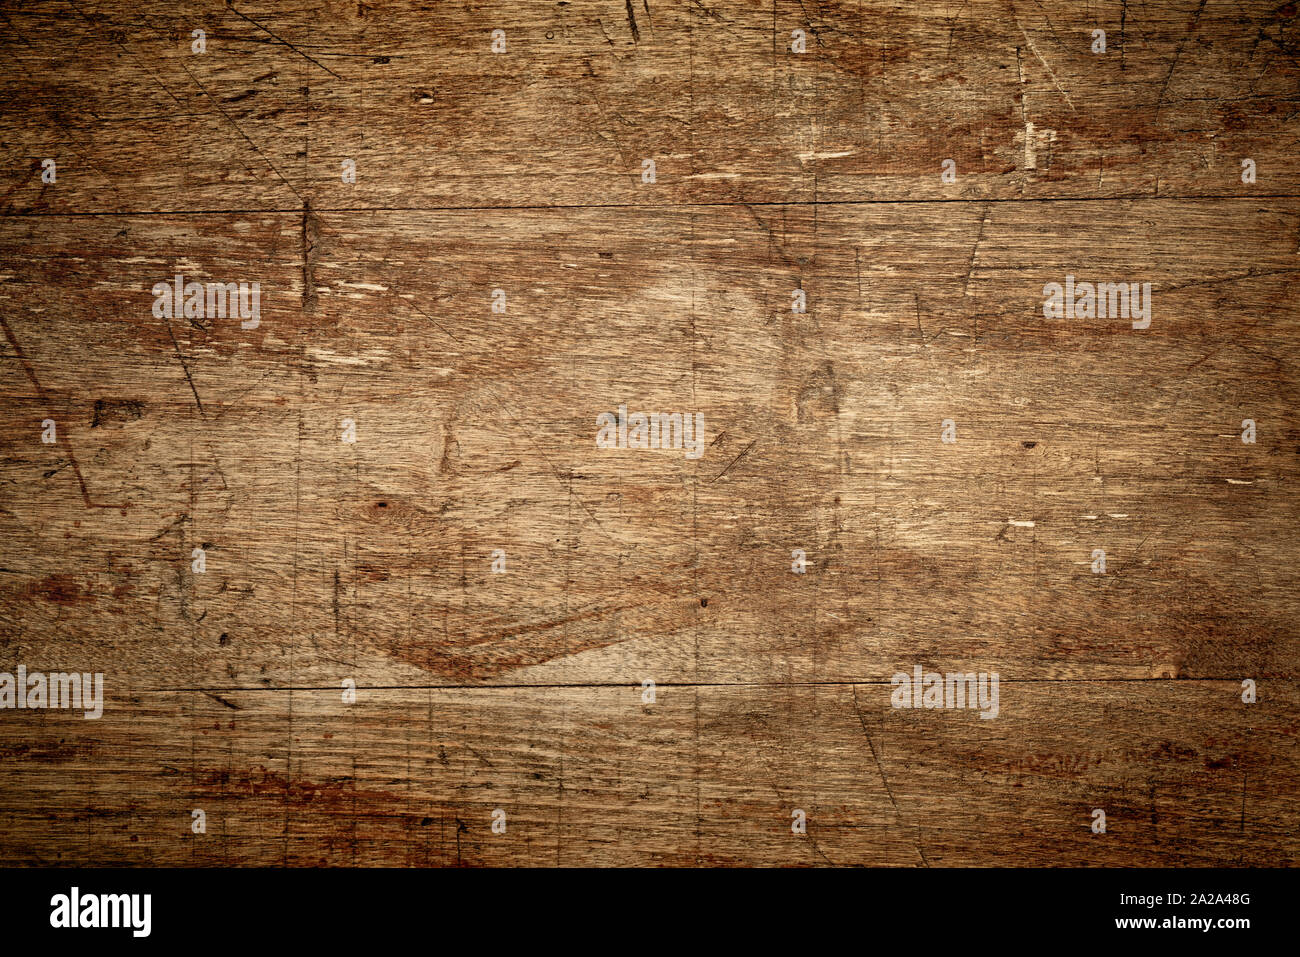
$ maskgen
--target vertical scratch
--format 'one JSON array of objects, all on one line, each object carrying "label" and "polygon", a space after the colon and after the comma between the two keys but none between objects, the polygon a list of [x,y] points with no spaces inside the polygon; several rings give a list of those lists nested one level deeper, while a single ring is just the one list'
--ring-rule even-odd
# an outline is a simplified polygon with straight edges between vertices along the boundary
[{"label": "vertical scratch", "polygon": [[1243,785],[1241,801],[1241,813],[1239,829],[1244,834],[1246,800],[1248,777],[1248,772],[1243,772]]},{"label": "vertical scratch", "polygon": [[1122,0],[1121,18],[1120,29],[1121,71],[1125,71],[1125,30],[1127,10],[1127,0]]},{"label": "vertical scratch", "polygon": [[319,218],[311,211],[310,201],[304,201],[301,224],[302,266],[302,307],[304,311],[310,313],[315,311],[318,300],[316,289],[316,270],[320,232]]},{"label": "vertical scratch", "polygon": [[194,397],[197,408],[202,418],[206,420],[206,414],[203,409],[201,401],[190,372],[181,351],[169,319],[164,315],[164,320],[177,357]]},{"label": "vertical scratch", "polygon": [[625,7],[634,44],[639,44],[639,37],[640,33],[636,22],[632,0],[625,0]]}]

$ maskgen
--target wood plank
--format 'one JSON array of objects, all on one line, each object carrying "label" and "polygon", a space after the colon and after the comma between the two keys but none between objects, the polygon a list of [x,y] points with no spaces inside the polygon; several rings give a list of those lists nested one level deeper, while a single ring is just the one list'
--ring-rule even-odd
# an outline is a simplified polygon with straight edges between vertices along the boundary
[{"label": "wood plank", "polygon": [[[361,224],[341,213],[318,217],[312,308],[305,308],[293,216],[227,217],[215,223],[142,217],[10,222],[4,307],[13,336],[4,381],[7,500],[2,603],[10,639],[29,661],[109,657],[113,672],[154,688],[335,685],[343,664],[378,684],[860,679],[885,676],[920,650],[956,663],[976,652],[1016,677],[1279,677],[1295,673],[1296,570],[1290,560],[1296,467],[1293,201],[1059,205],[1060,222],[1043,222],[1038,203],[972,207],[959,218],[936,206],[832,207],[813,224],[744,210],[587,212],[391,213]],[[261,277],[267,306],[259,329],[152,318],[150,285],[185,267],[204,277]],[[1043,319],[1043,282],[1085,275],[1152,281],[1152,327],[1139,331],[1121,319]],[[595,450],[596,416],[619,406],[702,412],[709,446],[702,454]],[[73,268],[87,293],[69,296],[55,277]],[[38,441],[46,415],[64,430],[57,446]],[[193,547],[208,549],[207,574],[189,572]],[[490,289],[507,288],[507,314],[492,314]],[[1257,421],[1257,444],[1239,441],[1243,418]],[[795,287],[806,290],[809,312],[788,311]],[[793,549],[807,552],[809,573],[791,574]],[[357,444],[340,442],[343,418],[357,422]],[[1093,549],[1107,550],[1107,574],[1092,574]],[[31,249],[44,250],[46,270],[21,265]],[[490,573],[496,548],[507,552],[507,574]],[[957,423],[957,443],[940,442],[944,419]],[[204,255],[213,234],[224,236],[222,257]]]},{"label": "wood plank", "polygon": [[[972,866],[1001,865],[1294,866],[1297,857],[1295,737],[1299,712],[1292,682],[1265,682],[1257,705],[1244,705],[1230,681],[1008,682],[1001,687],[999,717],[985,722],[974,712],[892,710],[889,684],[659,687],[654,705],[642,705],[640,688],[361,689],[355,705],[344,705],[337,690],[144,694],[93,723],[55,712],[24,712],[24,745],[6,744],[0,801],[5,820],[0,854],[7,862],[216,865],[811,865]],[[1093,808],[1106,810],[1107,833],[1092,834]],[[795,809],[806,812],[807,834],[790,831]],[[190,832],[195,808],[206,814],[206,833]],[[492,811],[506,813],[506,833],[491,832]]]},{"label": "wood plank", "polygon": [[[1290,37],[1295,11],[1277,3],[1035,3],[983,0],[948,7],[887,2],[661,3],[583,0],[554,4],[476,3],[471,11],[404,1],[383,6],[339,2],[199,4],[183,12],[160,0],[126,5],[40,5],[6,12],[9,54],[0,68],[0,99],[18,105],[0,124],[0,195],[14,212],[335,208],[369,208],[939,199],[1294,194],[1297,190],[1297,61]],[[41,183],[40,159],[59,161],[57,184]],[[1241,159],[1257,162],[1257,183],[1241,182]],[[206,29],[206,53],[192,53],[191,30]],[[1091,53],[1095,29],[1107,31],[1107,53]],[[941,182],[942,160],[956,161],[957,182]],[[343,159],[357,163],[356,184],[342,182]],[[791,53],[794,30],[807,34],[807,53]],[[492,30],[505,30],[506,52],[492,53]],[[656,183],[640,180],[645,159],[656,161]]]}]

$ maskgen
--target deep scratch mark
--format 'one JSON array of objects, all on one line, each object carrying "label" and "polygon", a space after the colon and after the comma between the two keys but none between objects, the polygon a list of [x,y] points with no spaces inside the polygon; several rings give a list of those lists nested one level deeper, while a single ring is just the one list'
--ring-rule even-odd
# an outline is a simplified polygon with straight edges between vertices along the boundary
[{"label": "deep scratch mark", "polygon": [[[49,412],[51,407],[48,396],[38,380],[34,370],[4,317],[0,314],[0,326],[19,359],[22,366],[38,397]],[[66,433],[66,429],[61,431],[61,440],[64,444],[78,483],[83,502],[86,508],[97,507],[91,501],[85,481]]]},{"label": "deep scratch mark", "polygon": [[758,440],[757,438],[750,443],[716,476],[709,482],[711,484],[719,479],[724,475],[752,449]]},{"label": "deep scratch mark", "polygon": [[242,710],[239,706],[224,698],[210,691],[205,691],[202,693],[230,709],[238,711]]},{"label": "deep scratch mark", "polygon": [[1064,88],[1063,88],[1048,64],[1038,51],[1035,44],[1022,27],[1021,31],[1026,40],[1029,47],[1039,61],[1044,67],[1058,92],[1060,92],[1073,112],[1078,112],[1072,100]]},{"label": "deep scratch mark", "polygon": [[989,207],[986,202],[981,213],[981,220],[976,239],[971,251],[968,262],[968,267],[963,290],[963,300],[968,296],[970,281],[976,256],[987,224]]},{"label": "deep scratch mark", "polygon": [[235,8],[228,2],[227,7],[240,18],[251,24],[314,65],[335,77],[339,79],[344,79],[341,75],[330,69],[295,46],[274,33],[260,23],[250,18]]},{"label": "deep scratch mark", "polygon": [[[900,809],[889,785],[860,708],[856,694],[856,685],[850,685],[854,708],[885,790],[897,815],[900,824],[907,826]],[[930,867],[918,838],[914,833],[913,837],[914,847],[926,868]]]},{"label": "deep scratch mark", "polygon": [[164,320],[177,357],[194,397],[200,416],[206,420],[206,416],[198,393],[190,372],[182,354],[170,323],[170,319],[164,316]]},{"label": "deep scratch mark", "polygon": [[1156,106],[1155,119],[1158,120],[1161,109],[1165,102],[1165,94],[1187,41],[1195,31],[1199,23],[1199,20],[1208,0],[1202,0],[1194,16],[1193,21],[1187,33],[1180,41],[1173,60],[1161,87]]},{"label": "deep scratch mark", "polygon": [[626,11],[634,43],[639,43],[639,29],[636,22],[632,0],[625,0]]}]

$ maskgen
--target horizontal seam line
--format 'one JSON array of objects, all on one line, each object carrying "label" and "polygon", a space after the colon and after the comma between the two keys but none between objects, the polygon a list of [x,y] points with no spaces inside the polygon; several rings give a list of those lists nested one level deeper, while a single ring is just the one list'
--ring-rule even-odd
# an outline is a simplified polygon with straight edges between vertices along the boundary
[{"label": "horizontal seam line", "polygon": [[[498,690],[612,688],[640,690],[641,685],[635,681],[608,682],[516,684],[482,684],[356,685],[356,690]],[[888,686],[892,683],[889,679],[864,679],[793,682],[785,681],[724,682],[655,682],[656,688],[678,688],[813,687],[873,685]],[[1165,682],[1169,683],[1220,682],[1239,683],[1239,677],[1131,678],[1000,678],[999,682],[1007,684],[1085,684]],[[339,691],[341,686],[318,686],[244,687],[191,687],[132,689],[128,694],[217,693],[312,691]],[[1261,678],[1265,681],[1289,681],[1294,679],[1288,676]]]},{"label": "horizontal seam line", "polygon": [[[1092,197],[1014,197],[973,199],[961,198],[741,201],[648,203],[547,204],[521,204],[466,206],[410,206],[312,207],[312,213],[454,212],[609,209],[649,210],[664,209],[815,206],[926,205],[965,204],[982,206],[986,204],[1148,202],[1252,201],[1274,199],[1300,199],[1297,193],[1255,193],[1251,194],[1195,194],[1183,196],[1154,196],[1144,195]],[[301,215],[302,207],[286,208],[174,210],[115,210],[68,212],[11,211],[0,213],[0,218],[61,218],[137,216],[252,215]]]}]

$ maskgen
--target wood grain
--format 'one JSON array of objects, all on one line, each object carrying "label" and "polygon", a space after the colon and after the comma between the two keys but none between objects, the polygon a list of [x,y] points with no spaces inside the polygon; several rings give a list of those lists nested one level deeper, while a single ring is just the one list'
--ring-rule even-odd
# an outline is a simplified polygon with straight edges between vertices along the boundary
[{"label": "wood grain", "polygon": [[[104,672],[109,698],[98,722],[62,711],[0,711],[0,863],[222,865],[1295,865],[1297,856],[1297,521],[1300,226],[1295,8],[1288,3],[680,3],[0,4],[0,670]],[[1001,675],[1000,715],[890,708],[890,675],[914,667]],[[595,417],[619,407],[704,415],[706,452],[600,450]],[[1044,319],[1043,286],[1066,278],[1152,284],[1151,327],[1116,318]],[[151,287],[180,272],[201,282],[260,282],[261,321],[153,316]],[[192,809],[206,811],[207,834],[190,833]],[[57,181],[42,183],[42,158],[57,158]]]}]

